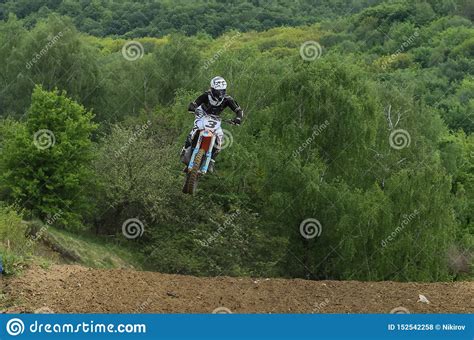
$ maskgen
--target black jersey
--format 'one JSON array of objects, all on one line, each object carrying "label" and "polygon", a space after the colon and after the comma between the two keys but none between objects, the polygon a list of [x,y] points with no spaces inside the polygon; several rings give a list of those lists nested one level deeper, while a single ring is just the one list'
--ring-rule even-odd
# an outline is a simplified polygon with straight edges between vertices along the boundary
[{"label": "black jersey", "polygon": [[220,103],[214,103],[218,105],[213,105],[214,101],[211,96],[210,91],[206,91],[201,95],[193,102],[189,104],[188,110],[193,112],[200,106],[206,113],[219,116],[225,108],[229,107],[231,109],[235,112],[238,118],[243,119],[243,112],[241,108],[235,100],[230,96],[226,94]]}]

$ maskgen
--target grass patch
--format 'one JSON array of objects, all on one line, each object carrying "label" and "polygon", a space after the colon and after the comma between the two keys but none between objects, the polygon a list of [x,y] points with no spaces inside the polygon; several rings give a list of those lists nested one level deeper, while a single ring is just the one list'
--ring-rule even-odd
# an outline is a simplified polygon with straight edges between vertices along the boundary
[{"label": "grass patch", "polygon": [[[96,268],[130,268],[141,269],[142,255],[125,246],[118,245],[99,237],[75,234],[64,230],[60,230],[39,221],[33,221],[27,222],[23,221],[22,215],[13,207],[0,206],[0,259],[4,274],[13,275],[18,273],[29,264],[36,264],[46,268],[55,263],[75,263]],[[36,233],[31,234],[32,228]]]},{"label": "grass patch", "polygon": [[2,264],[4,274],[14,274],[22,269],[26,264],[26,260],[29,254],[27,244],[27,240],[25,237],[26,224],[23,223],[21,214],[16,211],[13,207],[0,206],[0,260]]},{"label": "grass patch", "polygon": [[87,236],[75,234],[70,232],[49,227],[46,233],[52,236],[53,241],[59,244],[63,248],[67,249],[79,257],[79,263],[86,266],[97,268],[141,268],[141,255],[132,250],[122,246],[116,245],[99,237]]}]

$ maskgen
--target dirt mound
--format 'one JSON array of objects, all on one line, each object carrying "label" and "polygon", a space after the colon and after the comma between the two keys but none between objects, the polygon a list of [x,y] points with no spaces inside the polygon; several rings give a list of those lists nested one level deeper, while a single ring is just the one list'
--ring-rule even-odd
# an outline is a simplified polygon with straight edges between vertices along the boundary
[{"label": "dirt mound", "polygon": [[[5,290],[15,307],[8,307],[7,312],[39,312],[74,313],[210,313],[221,307],[218,311],[222,312],[231,311],[235,313],[388,313],[398,307],[402,307],[413,313],[474,313],[474,282],[438,283],[362,282],[354,281],[311,281],[303,280],[234,278],[230,277],[204,278],[119,269],[109,270],[92,269],[74,265],[56,265],[47,270],[32,267],[23,275],[7,282]],[[418,302],[419,294],[424,295],[431,303]]]}]

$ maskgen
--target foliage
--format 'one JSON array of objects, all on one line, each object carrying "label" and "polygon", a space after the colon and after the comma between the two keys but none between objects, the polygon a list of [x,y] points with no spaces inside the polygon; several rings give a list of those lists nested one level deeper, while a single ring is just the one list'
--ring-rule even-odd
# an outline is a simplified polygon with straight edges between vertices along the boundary
[{"label": "foliage", "polygon": [[113,126],[109,134],[101,141],[95,164],[95,170],[98,177],[98,187],[96,201],[100,203],[99,210],[103,212],[101,219],[100,228],[114,232],[121,232],[122,223],[129,218],[138,218],[148,223],[155,223],[167,217],[171,213],[162,207],[169,204],[173,197],[168,195],[173,189],[180,185],[179,178],[173,174],[171,166],[174,160],[173,154],[177,152],[173,146],[161,144],[160,137],[151,135],[153,122],[149,120],[142,124],[132,127]]},{"label": "foliage", "polygon": [[58,229],[54,226],[47,225],[47,228],[44,234],[54,240],[61,247],[75,254],[80,258],[79,263],[83,265],[95,268],[133,268],[140,269],[143,260],[138,251],[116,244],[111,240],[106,240],[101,237],[97,237],[89,235],[79,235],[76,233],[72,233],[62,229]]},{"label": "foliage", "polygon": [[96,125],[90,121],[94,116],[82,106],[66,97],[66,93],[57,91],[49,92],[44,90],[40,87],[36,87],[32,95],[32,103],[28,111],[25,123],[17,125],[15,130],[9,132],[4,138],[4,143],[1,155],[1,163],[4,170],[1,175],[2,190],[8,192],[8,198],[28,210],[34,215],[44,220],[57,216],[65,226],[76,227],[80,224],[80,216],[90,214],[91,205],[88,199],[89,186],[93,183],[91,176],[91,170],[88,162],[93,158],[92,151],[91,133],[96,129]]},{"label": "foliage", "polygon": [[[35,84],[40,84],[49,91],[59,88],[66,91],[71,97],[87,106],[91,105],[96,97],[90,95],[94,92],[100,94],[99,69],[95,59],[96,53],[94,47],[83,42],[76,30],[69,19],[52,16],[41,22],[30,31],[21,28],[21,24],[14,16],[10,16],[7,22],[0,27],[0,39],[6,42],[5,48],[1,53],[8,51],[7,55],[1,55],[4,62],[0,67],[0,71],[2,75],[2,112],[17,116],[23,115],[30,103],[30,95],[18,96],[18,93],[31,94]],[[10,38],[15,35],[15,39]]]},{"label": "foliage", "polygon": [[22,18],[30,25],[34,25],[38,20],[52,13],[72,17],[76,26],[82,31],[97,36],[105,36],[109,35],[124,36],[131,38],[145,36],[160,36],[178,32],[182,32],[188,35],[194,35],[200,32],[204,32],[215,37],[231,29],[236,29],[242,31],[256,30],[260,31],[277,26],[293,26],[306,24],[352,11],[357,11],[375,2],[373,1],[322,1],[316,6],[309,0],[288,3],[281,1],[249,1],[241,0],[237,1],[219,0],[205,1],[201,0],[191,2],[183,0],[177,1],[160,0],[151,2],[133,1],[110,2],[102,0],[98,1],[60,1],[42,0],[32,3],[21,1],[7,1],[0,5],[0,19],[7,17],[9,13],[13,13]]},{"label": "foliage", "polygon": [[2,259],[5,273],[10,274],[16,273],[24,263],[25,259],[25,255],[27,255],[27,242],[25,235],[26,226],[22,222],[22,216],[12,207],[0,206],[0,255]]}]

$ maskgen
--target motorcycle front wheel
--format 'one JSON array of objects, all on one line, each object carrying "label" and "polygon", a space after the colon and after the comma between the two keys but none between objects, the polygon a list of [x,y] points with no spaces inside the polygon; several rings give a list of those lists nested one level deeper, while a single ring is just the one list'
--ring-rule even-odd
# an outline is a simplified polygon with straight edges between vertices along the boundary
[{"label": "motorcycle front wheel", "polygon": [[199,170],[201,166],[201,163],[205,153],[205,149],[200,149],[195,157],[194,162],[193,168],[192,169],[188,171],[183,189],[183,193],[185,193],[193,195],[196,194],[199,175]]}]

